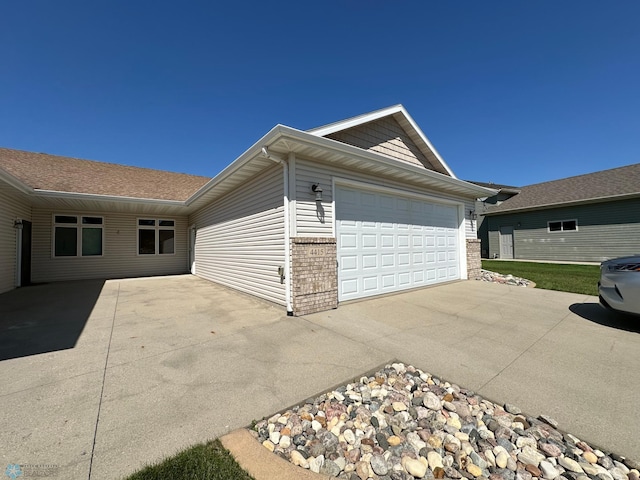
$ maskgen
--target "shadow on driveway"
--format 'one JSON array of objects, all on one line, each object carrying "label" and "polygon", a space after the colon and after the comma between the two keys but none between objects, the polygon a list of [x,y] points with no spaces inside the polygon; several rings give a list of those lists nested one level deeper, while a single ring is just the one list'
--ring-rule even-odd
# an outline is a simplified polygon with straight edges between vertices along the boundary
[{"label": "shadow on driveway", "polygon": [[50,284],[35,285],[21,288],[0,295],[0,361],[73,348],[81,334],[101,292],[104,284],[103,279],[78,282],[65,282]]},{"label": "shadow on driveway", "polygon": [[568,309],[575,314],[585,319],[598,324],[630,332],[640,333],[640,317],[636,317],[615,312],[607,309],[598,303],[574,303]]}]

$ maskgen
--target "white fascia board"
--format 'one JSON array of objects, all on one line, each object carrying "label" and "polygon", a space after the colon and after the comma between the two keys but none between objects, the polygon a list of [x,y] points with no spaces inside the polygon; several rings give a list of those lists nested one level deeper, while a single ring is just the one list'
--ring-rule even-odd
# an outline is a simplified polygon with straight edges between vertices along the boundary
[{"label": "white fascia board", "polygon": [[29,186],[21,181],[17,178],[4,170],[4,169],[0,168],[0,178],[10,185],[23,193],[30,195],[34,194],[34,189]]},{"label": "white fascia board", "polygon": [[376,111],[360,115],[336,122],[322,126],[307,130],[306,132],[314,135],[321,136],[327,135],[379,119],[405,110],[401,104],[400,104],[384,108]]},{"label": "white fascia board", "polygon": [[371,162],[393,167],[401,170],[405,170],[417,175],[430,177],[452,186],[461,187],[468,192],[470,196],[477,198],[496,194],[497,190],[479,186],[444,174],[406,163],[406,164],[392,158],[373,152],[330,139],[312,134],[289,127],[279,126],[283,136],[295,141],[297,140],[312,144],[332,150],[336,150],[346,154],[366,159]]},{"label": "white fascia board", "polygon": [[49,197],[86,200],[122,202],[143,204],[158,205],[185,206],[185,202],[183,201],[144,198],[134,197],[94,194],[48,190],[34,189],[32,194],[39,197]]},{"label": "white fascia board", "polygon": [[[241,155],[196,192],[185,202],[186,207],[190,205],[219,184],[233,175],[261,154],[262,147],[268,147],[280,138],[286,138],[294,142],[301,142],[359,157],[364,158],[371,162],[406,170],[414,174],[436,178],[442,182],[464,188],[472,196],[478,197],[494,195],[497,191],[493,189],[478,186],[425,168],[402,163],[394,159],[350,145],[290,127],[278,124],[256,142]],[[402,107],[400,106],[391,107],[397,109]],[[383,117],[389,113],[383,113]]]}]

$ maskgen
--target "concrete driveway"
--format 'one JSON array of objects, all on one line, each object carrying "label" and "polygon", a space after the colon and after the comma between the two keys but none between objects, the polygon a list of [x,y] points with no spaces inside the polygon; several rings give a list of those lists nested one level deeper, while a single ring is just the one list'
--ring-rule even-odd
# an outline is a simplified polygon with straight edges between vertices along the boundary
[{"label": "concrete driveway", "polygon": [[192,444],[214,438],[372,370],[395,358],[467,387],[495,401],[518,404],[528,414],[548,414],[560,421],[560,427],[615,453],[640,458],[640,418],[637,414],[637,400],[640,389],[640,328],[601,309],[593,297],[467,281],[344,305],[340,309],[299,318],[286,317],[284,309],[192,276],[52,284],[24,288],[0,296],[0,468],[17,463],[32,467],[46,465],[51,478],[117,479]]}]

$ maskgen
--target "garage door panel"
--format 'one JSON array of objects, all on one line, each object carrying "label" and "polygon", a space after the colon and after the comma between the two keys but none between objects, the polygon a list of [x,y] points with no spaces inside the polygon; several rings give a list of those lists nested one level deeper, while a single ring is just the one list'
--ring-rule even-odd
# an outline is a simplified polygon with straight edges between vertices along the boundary
[{"label": "garage door panel", "polygon": [[394,248],[395,244],[395,239],[394,235],[390,234],[381,234],[381,247],[384,248]]},{"label": "garage door panel", "polygon": [[358,259],[359,257],[355,255],[344,255],[341,260],[342,266],[342,270],[345,271],[354,271],[358,269]]},{"label": "garage door panel", "polygon": [[379,279],[377,275],[373,276],[363,277],[363,291],[366,292],[376,291],[379,290]]},{"label": "garage door panel", "polygon": [[340,243],[342,249],[356,248],[357,246],[357,242],[358,238],[357,234],[351,234],[341,233],[339,237]]},{"label": "garage door panel", "polygon": [[356,189],[349,187],[337,187],[336,192],[336,236],[338,240],[339,300],[345,300],[400,290],[459,278],[458,226],[457,207],[441,205],[411,198]]},{"label": "garage door panel", "polygon": [[395,274],[387,274],[381,276],[382,282],[382,288],[384,289],[388,289],[396,287]]},{"label": "garage door panel", "polygon": [[369,249],[376,249],[378,246],[377,235],[375,234],[362,234],[361,239],[362,237],[362,248]]},{"label": "garage door panel", "polygon": [[344,280],[340,282],[341,287],[341,291],[343,295],[357,294],[358,292],[358,280],[353,278],[349,278],[351,279]]},{"label": "garage door panel", "polygon": [[383,254],[379,257],[381,257],[381,266],[382,268],[389,267],[395,267],[395,255],[394,253],[391,253],[387,254]]},{"label": "garage door panel", "polygon": [[378,254],[365,254],[367,255],[362,255],[362,268],[365,269],[374,269],[378,268]]}]

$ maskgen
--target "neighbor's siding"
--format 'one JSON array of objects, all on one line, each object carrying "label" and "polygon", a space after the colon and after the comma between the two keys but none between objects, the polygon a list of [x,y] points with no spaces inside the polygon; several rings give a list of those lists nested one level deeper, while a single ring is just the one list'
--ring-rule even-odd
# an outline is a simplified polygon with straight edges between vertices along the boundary
[{"label": "neighbor's siding", "polygon": [[[187,217],[163,216],[161,218],[175,220],[175,255],[137,255],[137,218],[158,218],[152,215],[121,214],[79,211],[56,211],[33,208],[33,236],[32,281],[37,282],[44,282],[89,279],[104,279],[177,274],[188,273],[187,262],[188,248],[187,235]],[[53,214],[95,215],[104,217],[103,257],[52,257],[52,226]]]},{"label": "neighbor's siding", "polygon": [[[465,214],[464,233],[466,238],[476,239],[476,221],[471,222],[470,211],[474,209],[474,199],[463,199],[423,190],[397,182],[385,180],[374,176],[326,165],[306,159],[297,158],[295,162],[296,181],[295,186],[295,198],[296,203],[295,230],[292,236],[321,237],[330,237],[334,236],[333,227],[334,222],[332,181],[333,177],[343,178],[393,188],[398,188],[399,192],[414,193],[431,196],[435,202],[439,199],[457,202],[463,205]],[[315,183],[319,183],[323,190],[323,201],[320,210],[316,203],[310,187]]]},{"label": "neighbor's siding", "polygon": [[31,220],[31,208],[22,194],[9,185],[0,180],[0,293],[13,289],[16,284],[17,256],[16,230],[13,226],[15,219],[20,218],[26,220]]},{"label": "neighbor's siding", "polygon": [[285,258],[284,229],[283,171],[281,166],[275,166],[234,191],[190,216],[190,223],[196,227],[195,263],[195,272],[197,276],[243,291],[285,306],[285,287],[278,273],[278,267],[284,267]]},{"label": "neighbor's siding", "polygon": [[386,117],[375,121],[327,135],[327,137],[341,142],[386,155],[408,163],[423,166],[431,170],[435,170],[429,161],[415,144],[396,120],[391,117]]},{"label": "neighbor's siding", "polygon": [[[501,226],[514,226],[514,259],[563,261],[579,261],[598,262],[611,258],[640,253],[640,199],[628,200],[542,210],[517,214],[515,213],[496,216],[488,216],[485,221],[489,221],[489,257],[500,253],[499,230]],[[556,232],[547,232],[547,221],[567,220],[576,219],[578,223],[578,231]]]}]

